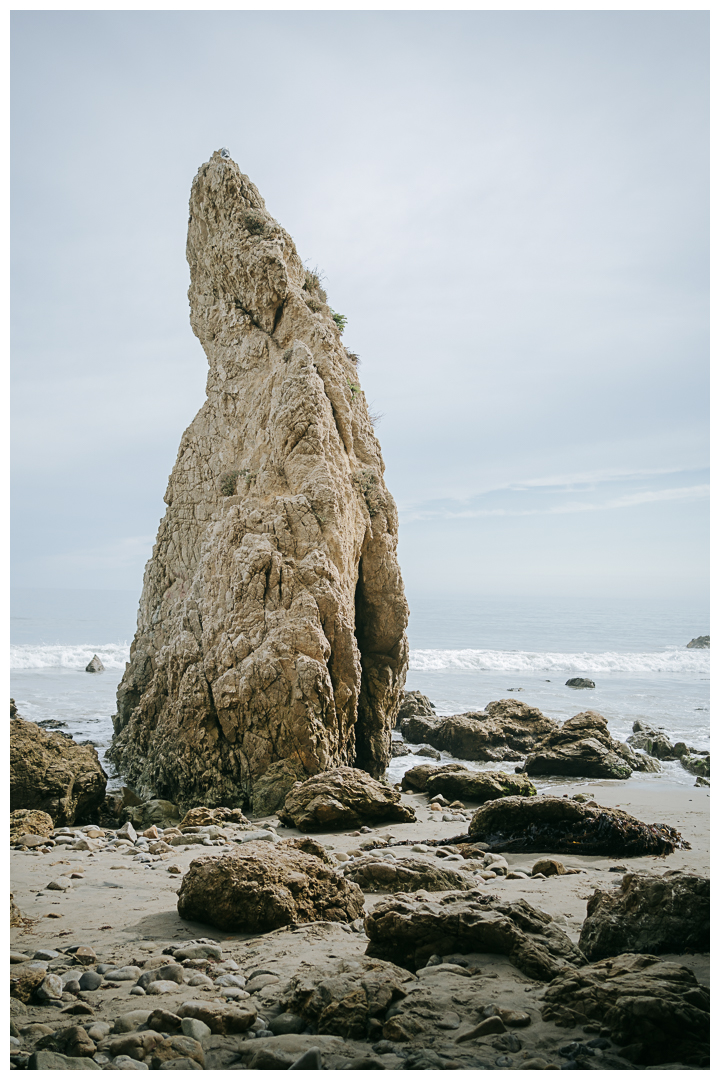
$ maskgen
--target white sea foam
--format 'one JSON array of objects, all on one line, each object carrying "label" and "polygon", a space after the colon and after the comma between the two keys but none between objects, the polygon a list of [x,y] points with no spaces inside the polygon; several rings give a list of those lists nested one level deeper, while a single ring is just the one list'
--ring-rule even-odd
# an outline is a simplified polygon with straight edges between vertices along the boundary
[{"label": "white sea foam", "polygon": [[15,671],[54,668],[64,668],[82,671],[96,653],[106,669],[124,670],[125,664],[129,659],[129,642],[96,645],[10,645],[10,669]]},{"label": "white sea foam", "polygon": [[410,670],[423,671],[461,670],[466,671],[503,671],[519,673],[531,672],[579,674],[623,672],[650,673],[655,672],[698,673],[709,674],[709,650],[690,650],[676,648],[658,652],[636,653],[614,652],[594,653],[590,652],[570,653],[530,652],[465,649],[452,650],[418,649],[410,651]]}]

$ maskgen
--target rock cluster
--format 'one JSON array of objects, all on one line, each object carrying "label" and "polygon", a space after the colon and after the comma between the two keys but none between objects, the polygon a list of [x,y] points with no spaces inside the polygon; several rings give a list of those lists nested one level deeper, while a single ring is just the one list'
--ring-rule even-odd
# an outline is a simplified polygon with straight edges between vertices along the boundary
[{"label": "rock cluster", "polygon": [[696,776],[709,777],[710,773],[710,755],[709,751],[698,750],[680,741],[672,744],[663,729],[655,729],[636,720],[633,724],[633,733],[627,740],[629,746],[639,749],[654,758],[662,760],[679,760],[683,767]]},{"label": "rock cluster", "polygon": [[275,809],[296,779],[340,765],[356,765],[379,778],[390,759],[390,740],[407,667],[407,606],[396,556],[398,512],[383,480],[384,464],[358,378],[355,360],[342,343],[340,326],[315,275],[305,269],[289,234],[270,216],[257,189],[230,158],[218,151],[199,169],[191,190],[187,250],[190,273],[191,324],[209,360],[207,400],[183,437],[165,497],[168,507],[146,572],[130,662],[119,688],[112,759],[144,796],[169,799],[184,810],[193,805],[253,805],[256,781],[281,762],[286,776],[263,789],[257,809]]},{"label": "rock cluster", "polygon": [[451,763],[440,767],[433,765],[421,765],[413,767],[404,774],[401,785],[404,790],[427,791],[431,796],[440,795],[449,800],[464,800],[481,803],[511,795],[530,796],[537,794],[533,784],[523,776],[493,771],[476,771],[457,764]]},{"label": "rock cluster", "polygon": [[633,771],[657,771],[658,767],[647,755],[634,753],[627,744],[611,738],[606,721],[598,712],[588,711],[573,717],[565,722],[560,729],[543,737],[525,762],[524,771],[531,776],[555,775],[613,779],[627,779]]},{"label": "rock cluster", "polygon": [[617,855],[629,856],[670,854],[677,847],[689,847],[674,828],[660,824],[646,824],[622,811],[579,800],[545,795],[530,798],[510,797],[499,799],[480,807],[474,815],[468,830],[470,840],[483,842],[493,851],[534,852],[553,852],[558,854]]},{"label": "rock cluster", "polygon": [[677,871],[669,871],[663,876],[637,872],[625,874],[619,890],[596,890],[588,901],[587,916],[581,931],[579,947],[590,962],[628,952],[651,953],[710,952],[710,880],[706,878]]},{"label": "rock cluster", "polygon": [[97,752],[93,746],[80,746],[63,734],[46,732],[42,728],[15,715],[10,721],[10,798],[11,810],[40,811],[49,816],[56,825],[80,823],[94,820],[105,798],[107,777],[99,762]]},{"label": "rock cluster", "polygon": [[413,715],[399,721],[398,725],[404,737],[412,743],[424,742],[437,749],[467,760],[485,761],[520,760],[530,751],[541,737],[558,730],[558,724],[535,708],[514,699],[505,699],[487,704],[485,710],[441,718],[426,713]]},{"label": "rock cluster", "polygon": [[272,845],[260,842],[244,844],[239,854],[202,857],[193,861],[181,884],[177,904],[180,917],[230,930],[251,933],[263,933],[291,923],[321,920],[352,922],[363,910],[363,895],[357,885],[345,879],[315,856],[283,842]]},{"label": "rock cluster", "polygon": [[343,829],[380,821],[410,822],[415,820],[414,811],[400,801],[400,794],[388,784],[374,779],[361,770],[345,767],[340,767],[320,774],[294,786],[286,796],[283,808],[277,813],[280,821],[306,832],[312,829]]}]

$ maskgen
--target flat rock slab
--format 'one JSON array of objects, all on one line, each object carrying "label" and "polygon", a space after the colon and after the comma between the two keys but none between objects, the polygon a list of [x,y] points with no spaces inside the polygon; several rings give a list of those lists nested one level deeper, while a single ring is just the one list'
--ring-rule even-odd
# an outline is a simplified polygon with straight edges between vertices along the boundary
[{"label": "flat rock slab", "polygon": [[366,916],[365,927],[369,940],[367,955],[388,960],[414,971],[423,966],[432,955],[478,952],[505,954],[520,971],[534,979],[549,981],[567,967],[583,965],[585,958],[550,916],[535,909],[524,900],[506,902],[478,891],[471,893],[450,893],[436,901],[410,897],[395,897],[378,905]]},{"label": "flat rock slab", "polygon": [[612,891],[596,890],[588,901],[587,916],[581,931],[579,947],[589,960],[593,961],[630,952],[647,953],[710,952],[710,879],[671,870],[663,876],[644,873],[629,873],[624,876],[621,887]]},{"label": "flat rock slab", "polygon": [[661,824],[646,824],[620,810],[580,803],[575,800],[546,795],[528,798],[508,797],[480,806],[469,825],[468,840],[487,843],[490,851],[525,852],[552,852],[558,854],[623,856],[668,855],[677,848],[689,847],[674,828]]}]

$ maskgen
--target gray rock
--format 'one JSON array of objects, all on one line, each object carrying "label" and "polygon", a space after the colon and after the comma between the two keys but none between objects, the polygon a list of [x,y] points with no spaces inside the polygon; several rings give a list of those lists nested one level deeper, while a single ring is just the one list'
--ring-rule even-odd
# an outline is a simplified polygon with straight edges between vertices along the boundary
[{"label": "gray rock", "polygon": [[289,1068],[289,1070],[314,1070],[323,1068],[321,1051],[317,1048],[311,1048],[299,1057]]},{"label": "gray rock", "polygon": [[37,989],[36,994],[37,998],[46,1001],[54,999],[57,1000],[62,998],[63,988],[63,984],[60,976],[53,974],[48,974]]},{"label": "gray rock", "polygon": [[275,1035],[300,1034],[305,1030],[306,1024],[305,1020],[300,1016],[291,1012],[285,1012],[273,1018],[268,1023],[268,1029]]},{"label": "gray rock", "polygon": [[109,981],[117,982],[124,981],[137,981],[141,975],[141,969],[131,965],[120,968],[111,969],[105,972],[105,978]]},{"label": "gray rock", "polygon": [[144,1062],[135,1059],[127,1055],[119,1055],[111,1060],[113,1069],[128,1070],[148,1070],[149,1066]]},{"label": "gray rock", "polygon": [[101,1066],[91,1058],[83,1057],[70,1057],[49,1051],[36,1051],[30,1058],[30,1069],[41,1070],[53,1069],[58,1070],[100,1070]]},{"label": "gray rock", "polygon": [[95,654],[87,665],[84,671],[91,673],[97,673],[102,672],[105,670],[104,666],[97,655]]},{"label": "gray rock", "polygon": [[578,677],[574,677],[566,681],[565,685],[574,688],[595,688],[595,682],[589,679]]},{"label": "gray rock", "polygon": [[92,991],[97,989],[103,984],[104,980],[103,976],[96,971],[88,970],[81,975],[79,980],[79,986],[81,990]]},{"label": "gray rock", "polygon": [[181,1020],[181,1028],[183,1035],[194,1039],[200,1042],[212,1033],[209,1026],[200,1020],[189,1017],[186,1017]]},{"label": "gray rock", "polygon": [[710,635],[704,635],[693,639],[687,644],[686,648],[703,649],[710,649]]},{"label": "gray rock", "polygon": [[116,833],[118,839],[128,839],[134,844],[138,837],[138,835],[132,823],[128,821]]},{"label": "gray rock", "polygon": [[171,981],[177,984],[181,984],[184,982],[185,970],[180,964],[174,963],[164,965],[158,968],[144,972],[138,979],[137,984],[144,989],[147,989],[151,983],[158,981]]},{"label": "gray rock", "polygon": [[203,1070],[203,1066],[193,1059],[186,1057],[182,1057],[163,1062],[158,1068],[163,1071],[180,1071]]}]

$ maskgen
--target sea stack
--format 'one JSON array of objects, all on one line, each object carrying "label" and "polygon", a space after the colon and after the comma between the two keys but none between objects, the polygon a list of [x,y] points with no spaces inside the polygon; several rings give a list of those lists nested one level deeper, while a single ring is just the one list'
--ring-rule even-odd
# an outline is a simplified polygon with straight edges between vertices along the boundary
[{"label": "sea stack", "polygon": [[288,233],[270,216],[255,185],[219,150],[197,172],[191,191],[187,247],[191,325],[209,360],[206,401],[183,436],[165,496],[167,507],[145,575],[130,663],[119,686],[111,756],[132,787],[149,797],[167,798],[181,806],[253,806],[254,797],[267,812],[269,789],[277,807],[293,783],[338,765],[351,765],[379,778],[389,762],[391,735],[407,670],[407,606],[397,559],[397,510],[383,480],[384,464],[357,375],[357,359],[342,344],[343,319],[331,310],[317,275],[305,268]]}]

